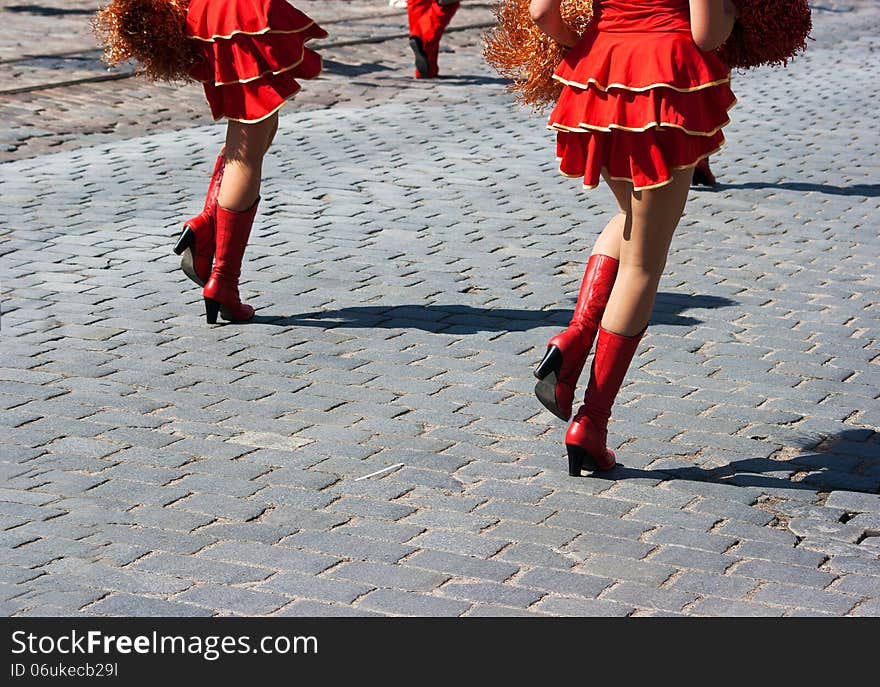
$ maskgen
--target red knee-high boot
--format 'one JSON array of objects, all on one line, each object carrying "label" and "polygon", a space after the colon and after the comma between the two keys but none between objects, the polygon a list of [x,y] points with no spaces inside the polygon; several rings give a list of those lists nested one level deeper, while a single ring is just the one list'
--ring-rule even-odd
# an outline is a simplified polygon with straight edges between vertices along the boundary
[{"label": "red knee-high boot", "polygon": [[615,455],[607,446],[607,426],[612,407],[642,336],[627,337],[616,334],[599,327],[590,379],[583,404],[578,411],[567,431],[565,440],[569,461],[569,475],[578,476],[582,468],[593,470],[609,470],[615,466]]},{"label": "red knee-high boot", "polygon": [[440,41],[444,31],[461,5],[457,0],[409,0],[407,5],[410,33],[410,39],[409,44],[415,55],[415,78],[433,78],[439,75],[438,57]]},{"label": "red knee-high boot", "polygon": [[702,185],[711,187],[717,185],[716,178],[709,165],[709,157],[704,157],[695,165],[693,174],[692,185]]},{"label": "red knee-high boot", "polygon": [[610,295],[618,271],[619,261],[607,255],[594,254],[589,259],[584,273],[572,319],[567,329],[549,340],[544,358],[533,374],[539,380],[535,387],[535,394],[542,404],[556,416],[566,421],[571,417],[573,400],[576,386],[581,375]]},{"label": "red knee-high boot", "polygon": [[179,238],[173,250],[177,255],[181,255],[181,268],[188,277],[198,285],[203,286],[210,276],[215,250],[215,211],[225,164],[225,156],[221,153],[217,158],[207,192],[203,210],[199,214],[185,222]]},{"label": "red knee-high boot", "polygon": [[214,264],[210,276],[205,285],[203,293],[206,311],[207,322],[211,324],[216,323],[218,311],[227,321],[240,322],[250,320],[254,314],[254,308],[241,302],[238,287],[242,262],[259,202],[259,197],[248,210],[237,212],[217,206],[215,230],[216,248]]}]

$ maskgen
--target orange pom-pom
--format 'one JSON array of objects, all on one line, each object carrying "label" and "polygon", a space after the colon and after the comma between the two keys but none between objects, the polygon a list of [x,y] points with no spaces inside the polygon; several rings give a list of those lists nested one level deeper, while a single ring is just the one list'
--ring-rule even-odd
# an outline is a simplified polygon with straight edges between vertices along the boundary
[{"label": "orange pom-pom", "polygon": [[198,58],[196,46],[187,33],[186,16],[189,0],[112,0],[109,4],[99,9],[92,22],[92,27],[100,43],[104,48],[103,60],[110,66],[132,59],[140,63],[148,77],[154,80],[173,81],[192,81],[189,70]]},{"label": "orange pom-pom", "polygon": [[747,69],[765,65],[787,65],[788,61],[804,50],[812,28],[811,11],[807,0],[734,0],[740,13],[729,38],[716,52],[731,68]]},{"label": "orange pom-pom", "polygon": [[[483,36],[483,55],[487,62],[502,76],[511,80],[506,89],[513,93],[520,104],[530,106],[535,110],[542,110],[554,104],[563,86],[551,77],[566,53],[566,49],[541,31],[529,16],[529,0],[500,0],[493,8],[497,25]],[[563,20],[575,33],[582,34],[592,18],[592,0],[562,0],[560,7]]]}]

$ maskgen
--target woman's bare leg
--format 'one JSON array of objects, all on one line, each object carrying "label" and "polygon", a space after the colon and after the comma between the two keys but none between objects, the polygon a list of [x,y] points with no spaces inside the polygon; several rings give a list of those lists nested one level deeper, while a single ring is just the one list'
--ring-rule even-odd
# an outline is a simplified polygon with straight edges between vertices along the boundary
[{"label": "woman's bare leg", "polygon": [[[631,189],[624,188],[622,184],[617,184],[613,186],[608,182],[618,204],[619,211],[606,225],[594,244],[590,255],[606,255],[619,260],[620,256],[620,250],[629,217],[631,202]],[[607,176],[603,175],[608,180]]]},{"label": "woman's bare leg", "polygon": [[230,120],[227,125],[227,133],[225,147],[226,164],[220,190],[219,199],[220,206],[228,210],[243,211],[253,206],[260,194],[263,159],[278,127],[278,115],[276,113],[258,123],[248,124]]},{"label": "woman's bare leg", "polygon": [[631,182],[607,180],[617,198],[625,194],[631,196],[630,209],[623,230],[619,256],[620,263],[617,277],[601,322],[603,328],[623,336],[636,336],[644,330],[649,321],[673,236],[684,209],[691,183],[692,168],[675,171],[671,183],[656,189],[633,191]]}]

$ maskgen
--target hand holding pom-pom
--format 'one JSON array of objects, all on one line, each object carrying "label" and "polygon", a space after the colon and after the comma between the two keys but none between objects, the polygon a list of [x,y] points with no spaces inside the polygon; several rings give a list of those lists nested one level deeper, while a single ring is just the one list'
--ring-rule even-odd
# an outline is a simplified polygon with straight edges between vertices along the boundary
[{"label": "hand holding pom-pom", "polygon": [[[484,35],[484,58],[500,75],[511,80],[507,88],[521,105],[530,105],[534,110],[541,110],[555,103],[563,86],[552,78],[555,71],[568,49],[544,34],[533,21],[529,13],[529,0],[500,0],[493,9],[497,22],[496,26]],[[562,0],[560,7],[563,20],[578,35],[582,34],[592,18],[592,0]]]},{"label": "hand holding pom-pom", "polygon": [[730,68],[748,69],[764,65],[786,65],[789,60],[806,49],[806,43],[812,28],[810,7],[807,0],[735,0],[738,16],[731,33],[726,42],[715,51]]}]

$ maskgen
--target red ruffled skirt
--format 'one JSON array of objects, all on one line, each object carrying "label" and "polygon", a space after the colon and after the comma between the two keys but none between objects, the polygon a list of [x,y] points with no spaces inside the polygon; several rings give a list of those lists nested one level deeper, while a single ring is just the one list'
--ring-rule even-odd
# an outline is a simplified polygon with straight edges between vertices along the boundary
[{"label": "red ruffled skirt", "polygon": [[547,125],[557,131],[557,154],[562,175],[583,178],[585,187],[597,187],[603,168],[612,179],[631,181],[635,190],[654,188],[669,183],[674,170],[693,166],[720,148],[725,140],[721,130],[729,121],[727,112],[737,101],[730,87],[730,70],[719,58],[698,48],[688,31],[601,31],[591,26],[558,67],[554,76],[564,87]]},{"label": "red ruffled skirt", "polygon": [[284,0],[192,0],[188,8],[187,19],[189,35],[201,48],[201,58],[191,70],[191,75],[202,83],[214,119],[226,118],[247,123],[259,122],[274,113],[302,88],[296,79],[314,79],[322,70],[321,56],[304,46],[308,40],[326,38],[328,34],[311,19]]}]

